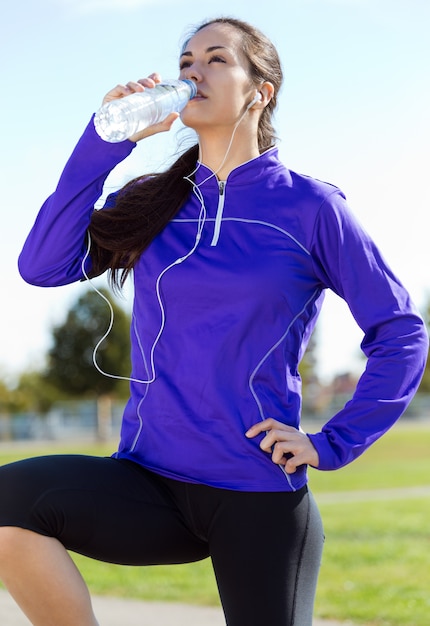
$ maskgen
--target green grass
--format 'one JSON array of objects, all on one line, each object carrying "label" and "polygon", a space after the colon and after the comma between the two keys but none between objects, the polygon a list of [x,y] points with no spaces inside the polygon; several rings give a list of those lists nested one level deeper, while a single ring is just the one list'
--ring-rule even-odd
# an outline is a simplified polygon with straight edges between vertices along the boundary
[{"label": "green grass", "polygon": [[[326,540],[315,608],[318,616],[380,626],[428,626],[430,619],[430,494],[418,498],[408,497],[407,487],[430,486],[430,427],[412,425],[404,422],[392,430],[354,463],[337,472],[328,473],[312,471],[310,475],[311,485],[319,504],[325,527]],[[382,492],[380,499],[366,499],[365,490],[383,490],[400,488],[406,497],[392,495],[391,499]],[[360,491],[358,502],[342,501],[342,492]],[[324,503],[324,494],[338,492],[339,500],[333,499],[332,503]]]},{"label": "green grass", "polygon": [[[430,496],[410,497],[404,489],[409,487],[430,486],[430,428],[405,422],[397,426],[354,463],[336,472],[310,471],[310,485],[319,504],[324,523],[326,540],[316,602],[316,616],[375,626],[428,626],[430,620]],[[188,602],[196,604],[219,604],[214,578],[209,561],[188,565],[160,566],[144,568],[122,567],[96,562],[78,555],[72,555],[93,593],[156,600]],[[56,446],[39,449],[33,446],[0,450],[0,463],[37,454],[60,452],[78,452],[104,455],[110,453],[111,447],[94,446]],[[379,499],[367,498],[366,491],[398,489],[403,491],[390,497],[382,491]],[[345,500],[343,492],[356,493],[357,501]]]},{"label": "green grass", "polygon": [[429,587],[430,541],[428,522],[430,514],[430,498],[419,500],[349,503],[345,505],[324,505],[320,507],[325,523],[326,543],[317,595],[317,611],[320,616],[348,620],[358,624],[425,626],[429,625],[430,603]]},{"label": "green grass", "polygon": [[335,472],[327,472],[311,471],[310,477],[314,491],[325,492],[389,488],[430,485],[430,425],[404,421],[397,425],[353,463]]}]

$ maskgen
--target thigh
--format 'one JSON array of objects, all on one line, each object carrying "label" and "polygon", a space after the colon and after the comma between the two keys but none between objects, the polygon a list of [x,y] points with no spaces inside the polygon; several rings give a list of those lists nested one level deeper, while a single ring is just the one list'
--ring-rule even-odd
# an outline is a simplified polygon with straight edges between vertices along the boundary
[{"label": "thigh", "polygon": [[188,529],[181,515],[158,477],[130,461],[81,455],[55,455],[29,459],[0,467],[0,526],[19,526],[46,535],[56,537],[66,548],[97,559],[115,563],[135,565],[176,563],[198,560],[208,555],[207,546]]},{"label": "thigh", "polygon": [[305,488],[295,493],[240,493],[225,502],[219,511],[211,533],[210,547],[215,573],[228,626],[264,626],[271,623],[280,626],[311,626],[314,600],[323,544],[323,531],[320,516],[310,493]]}]

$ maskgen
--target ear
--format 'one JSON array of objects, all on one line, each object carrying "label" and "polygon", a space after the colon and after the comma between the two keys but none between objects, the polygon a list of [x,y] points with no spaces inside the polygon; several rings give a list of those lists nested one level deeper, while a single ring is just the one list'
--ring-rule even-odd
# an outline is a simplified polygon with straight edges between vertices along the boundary
[{"label": "ear", "polygon": [[265,108],[270,101],[273,97],[275,90],[273,85],[270,81],[266,81],[260,85],[257,92],[261,95],[259,102],[255,106],[255,108],[261,108],[261,109]]}]

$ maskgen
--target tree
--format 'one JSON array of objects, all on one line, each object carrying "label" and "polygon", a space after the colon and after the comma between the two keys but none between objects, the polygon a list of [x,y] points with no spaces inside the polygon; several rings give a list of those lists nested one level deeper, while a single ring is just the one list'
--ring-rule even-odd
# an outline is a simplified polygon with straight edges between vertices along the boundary
[{"label": "tree", "polygon": [[[114,378],[101,374],[96,368],[93,361],[93,350],[107,330],[110,323],[110,311],[107,303],[96,291],[90,290],[81,296],[68,312],[65,322],[52,328],[52,346],[49,350],[45,375],[47,381],[60,389],[71,397],[97,397],[99,401],[99,436],[106,437],[102,433],[110,419],[109,414],[102,417],[101,410],[106,411],[106,407],[113,395],[123,396],[128,385]],[[111,302],[114,318],[114,323],[106,339],[102,342],[97,351],[97,363],[103,372],[117,376],[128,376],[130,371],[129,355],[130,351],[129,329],[130,323],[129,317],[123,309]],[[108,291],[99,289],[103,296],[108,298]]]},{"label": "tree", "polygon": [[57,387],[52,385],[46,378],[42,372],[38,371],[28,371],[22,373],[15,388],[11,392],[15,404],[14,409],[21,411],[33,411],[39,414],[46,414],[52,407],[55,402],[61,399],[61,395]]},{"label": "tree", "polygon": [[10,390],[4,382],[0,379],[0,414],[8,412],[11,410],[12,404],[11,394]]},{"label": "tree", "polygon": [[311,336],[306,350],[299,365],[299,372],[303,382],[305,384],[308,382],[312,382],[316,379],[318,379],[317,372],[317,358],[316,354],[317,346],[317,335],[318,331],[316,327]]},{"label": "tree", "polygon": [[310,338],[307,348],[299,365],[299,371],[302,381],[302,396],[303,410],[308,414],[313,414],[317,412],[318,408],[318,403],[321,387],[317,372],[317,358],[316,354],[317,348],[317,328],[315,328]]}]

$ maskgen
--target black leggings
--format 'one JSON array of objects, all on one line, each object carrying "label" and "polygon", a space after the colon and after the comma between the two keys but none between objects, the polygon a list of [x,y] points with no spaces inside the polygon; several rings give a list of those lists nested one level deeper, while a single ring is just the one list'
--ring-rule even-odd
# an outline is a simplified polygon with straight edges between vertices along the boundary
[{"label": "black leggings", "polygon": [[296,492],[239,492],[186,483],[160,477],[127,460],[76,455],[57,455],[24,460],[0,467],[0,526],[17,526],[56,538],[68,549],[102,561],[133,565],[184,563],[211,557],[227,626],[311,626],[314,600],[323,542],[323,532],[319,513],[312,497],[306,487]]}]

